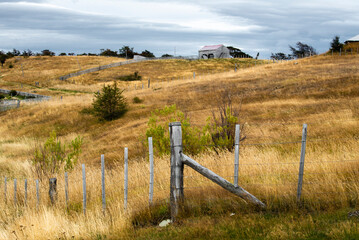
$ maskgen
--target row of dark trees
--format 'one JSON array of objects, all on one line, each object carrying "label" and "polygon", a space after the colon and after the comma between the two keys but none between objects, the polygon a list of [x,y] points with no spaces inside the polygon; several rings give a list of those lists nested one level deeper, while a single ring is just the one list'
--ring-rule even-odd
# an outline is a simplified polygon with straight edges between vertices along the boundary
[{"label": "row of dark trees", "polygon": [[152,58],[156,56],[151,52],[147,50],[142,51],[141,53],[135,52],[133,47],[128,46],[124,46],[117,52],[118,51],[113,51],[110,49],[101,49],[100,57],[101,56],[108,56],[119,57],[128,59],[132,59],[134,56],[135,55],[139,55],[145,57]]},{"label": "row of dark trees", "polygon": [[[298,58],[309,57],[307,56],[317,55],[317,53],[315,49],[311,46],[307,44],[305,44],[301,42],[297,42],[295,46],[296,47],[293,47],[289,45],[289,48],[291,52],[291,54],[285,55],[287,54],[281,52],[277,53],[272,53],[271,55],[271,59],[280,60],[285,60]],[[340,42],[340,38],[339,36],[335,36],[330,44],[330,51],[337,52],[338,52],[343,48],[344,44]]]},{"label": "row of dark trees", "polygon": [[35,53],[33,52],[29,49],[22,52],[16,49],[11,50],[13,51],[8,51],[7,53],[3,51],[0,51],[0,60],[1,66],[3,66],[7,59],[18,56],[28,57],[33,56],[54,56],[55,54],[55,53],[47,49],[41,51],[41,53]]}]

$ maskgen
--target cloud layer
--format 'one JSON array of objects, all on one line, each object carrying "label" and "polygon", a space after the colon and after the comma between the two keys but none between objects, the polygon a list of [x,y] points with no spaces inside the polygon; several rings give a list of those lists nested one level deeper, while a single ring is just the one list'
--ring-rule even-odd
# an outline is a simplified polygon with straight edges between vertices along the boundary
[{"label": "cloud layer", "polygon": [[166,53],[173,53],[175,47],[178,54],[187,55],[196,55],[199,48],[204,45],[211,44],[219,44],[232,45],[254,55],[260,51],[262,57],[269,57],[271,52],[289,52],[288,46],[300,41],[310,44],[320,52],[326,51],[332,38],[336,35],[340,35],[342,41],[359,34],[359,16],[356,11],[359,7],[359,2],[352,0],[342,0],[339,5],[336,1],[311,1],[305,0],[298,2],[279,0],[270,2],[259,0],[250,1],[242,0],[227,0],[219,1],[207,0],[191,1],[187,0],[177,1],[142,1],[106,0],[99,1],[91,0],[16,1],[0,0],[0,49],[8,50],[13,48],[40,51],[44,49],[50,49],[56,52],[93,52],[98,53],[101,48],[109,48],[116,50],[125,45],[133,46],[138,52],[147,49],[158,55]]}]

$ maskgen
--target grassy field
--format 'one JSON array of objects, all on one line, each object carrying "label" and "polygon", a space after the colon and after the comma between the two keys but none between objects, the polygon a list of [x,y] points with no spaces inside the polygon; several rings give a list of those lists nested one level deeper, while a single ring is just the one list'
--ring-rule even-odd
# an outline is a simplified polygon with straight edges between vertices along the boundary
[{"label": "grassy field", "polygon": [[[128,65],[78,77],[66,82],[59,82],[54,78],[76,70],[76,57],[61,64],[72,68],[61,67],[49,75],[50,68],[55,66],[56,58],[45,58],[40,61],[52,61],[46,69],[36,68],[39,77],[20,78],[22,66],[15,62],[15,67],[1,70],[0,84],[2,88],[20,90],[20,82],[25,90],[51,95],[52,100],[38,104],[28,104],[20,108],[0,113],[0,163],[1,175],[10,178],[8,189],[8,205],[0,200],[3,211],[0,216],[3,223],[0,227],[0,239],[45,239],[49,238],[74,239],[191,239],[195,238],[300,239],[354,239],[358,237],[358,220],[347,218],[347,213],[358,208],[359,184],[357,180],[359,169],[359,55],[340,56],[318,56],[289,62],[260,64],[248,59],[195,61],[175,60],[154,61]],[[230,96],[234,106],[239,112],[239,122],[243,127],[242,135],[247,137],[240,149],[240,171],[239,184],[268,205],[267,212],[258,212],[238,198],[222,190],[189,169],[185,169],[185,190],[186,202],[180,223],[164,229],[155,227],[162,219],[168,218],[169,173],[169,156],[155,157],[155,205],[148,209],[148,164],[146,147],[142,142],[151,112],[166,105],[174,104],[187,115],[193,125],[203,127],[213,112],[218,114],[218,107]],[[68,211],[64,209],[63,181],[59,181],[59,199],[56,207],[51,207],[47,196],[47,182],[41,182],[41,205],[39,211],[35,211],[34,176],[30,161],[36,143],[45,141],[52,130],[56,130],[61,140],[66,141],[80,135],[85,139],[80,162],[86,164],[89,196],[88,213],[85,218],[82,214],[81,170],[79,165],[70,174],[70,205]],[[102,122],[81,110],[91,106],[94,92],[101,89],[104,83],[112,83],[118,76],[136,72],[144,77],[145,89],[138,89],[142,82],[120,82],[129,103],[129,111],[123,118],[110,122]],[[233,174],[233,153],[226,151],[213,152],[209,151],[193,158],[230,181]],[[300,150],[300,144],[251,145],[259,143],[300,142],[302,123],[308,123],[308,138],[302,208],[296,205],[296,189]],[[102,216],[99,178],[100,154],[104,154],[108,168],[106,180],[108,207],[106,218]],[[130,165],[129,210],[123,211],[123,147],[129,147]],[[12,206],[13,187],[11,182],[14,177],[22,184],[24,179],[31,179],[29,202],[29,207],[22,206],[24,192],[19,190],[19,205]],[[111,63],[112,58],[92,58],[84,65]],[[29,58],[27,64],[36,67],[37,60]],[[132,102],[133,97],[138,97],[144,101],[138,104]],[[240,69],[234,73],[233,63],[240,63]],[[151,78],[151,88],[147,88],[147,78]],[[39,87],[34,86],[35,79],[41,83]],[[197,73],[193,80],[193,71]],[[59,179],[64,177],[60,172]]]}]

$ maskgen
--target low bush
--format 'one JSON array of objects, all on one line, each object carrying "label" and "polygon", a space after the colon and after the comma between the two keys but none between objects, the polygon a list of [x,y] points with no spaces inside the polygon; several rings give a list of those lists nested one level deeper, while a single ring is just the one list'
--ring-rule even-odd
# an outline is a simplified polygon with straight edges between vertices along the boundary
[{"label": "low bush", "polygon": [[133,98],[133,103],[141,103],[145,100],[139,98],[139,96],[138,98],[137,96]]},{"label": "low bush", "polygon": [[81,148],[83,141],[79,136],[72,140],[70,144],[67,144],[67,149],[65,143],[64,146],[58,138],[55,131],[52,131],[49,137],[44,144],[36,147],[34,153],[32,160],[32,164],[34,165],[37,176],[41,179],[44,177],[49,178],[54,174],[63,171],[67,171],[72,170],[78,161],[79,157],[81,153]]},{"label": "low bush", "polygon": [[122,76],[118,77],[119,80],[124,81],[135,81],[143,79],[141,78],[143,77],[139,75],[137,71],[135,72],[133,73],[135,74],[125,75],[127,76]]},{"label": "low bush", "polygon": [[226,149],[231,151],[233,149],[235,126],[238,121],[238,118],[234,116],[230,108],[225,108],[225,114],[220,116],[223,121],[221,122],[217,120],[215,115],[207,119],[207,124],[202,128],[191,126],[189,118],[185,116],[185,114],[176,108],[176,105],[166,106],[162,109],[158,109],[151,113],[151,116],[148,122],[148,127],[146,131],[146,139],[143,141],[148,145],[147,138],[152,136],[154,149],[158,155],[170,154],[170,147],[169,124],[171,122],[181,122],[183,147],[186,153],[194,155],[209,149],[214,149],[217,153],[217,149]]},{"label": "low bush", "polygon": [[0,99],[4,99],[5,97],[5,95],[1,94],[0,95]]},{"label": "low bush", "polygon": [[12,97],[17,95],[17,91],[15,90],[11,90],[9,93],[10,97],[11,95]]}]

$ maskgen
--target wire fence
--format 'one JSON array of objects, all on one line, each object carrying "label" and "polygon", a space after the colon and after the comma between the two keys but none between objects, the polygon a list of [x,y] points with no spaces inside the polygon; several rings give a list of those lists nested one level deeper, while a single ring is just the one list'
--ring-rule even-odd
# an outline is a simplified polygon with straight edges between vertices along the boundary
[{"label": "wire fence", "polygon": [[[294,144],[299,151],[291,156],[298,156],[290,159],[283,158],[247,160],[245,155],[241,156],[241,160],[236,163],[232,152],[227,152],[224,156],[212,153],[201,164],[211,170],[215,171],[223,178],[234,184],[238,181],[238,185],[262,199],[268,203],[275,196],[286,199],[297,200],[304,204],[312,204],[316,201],[329,202],[351,201],[359,196],[359,157],[347,158],[314,159],[308,158],[304,161],[300,156],[303,151],[303,144],[317,144],[321,141],[330,141],[330,139],[307,139],[300,141],[284,141],[262,142],[251,144],[242,143],[238,146],[265,146],[274,147],[278,145],[288,146]],[[125,209],[134,208],[148,204],[161,203],[168,204],[170,197],[170,163],[163,160],[156,162],[156,158],[147,162],[138,163],[129,161],[127,175],[122,168],[108,169],[102,175],[101,168],[89,167],[84,173],[84,168],[76,168],[73,172],[67,173],[67,178],[63,175],[56,175],[57,183],[55,188],[56,196],[56,204],[77,212],[87,208],[91,209],[101,208],[101,202],[104,210],[122,202]],[[35,178],[1,176],[0,183],[4,203],[18,206],[23,205],[28,207],[37,208],[42,205],[52,205],[49,195],[50,189],[49,181]],[[221,187],[194,171],[186,167],[183,177],[184,181],[183,190],[189,194],[188,199],[197,194],[206,192],[205,200],[216,199],[222,199],[223,193]],[[233,195],[226,193],[226,197],[243,201]],[[354,138],[346,138],[342,141],[349,140],[358,141]],[[151,170],[150,165],[152,160],[155,167]],[[259,149],[258,154],[265,156]],[[234,171],[238,165],[238,174]],[[301,188],[298,200],[298,188]],[[338,139],[331,139],[338,144]],[[303,169],[299,168],[303,163]]]}]

